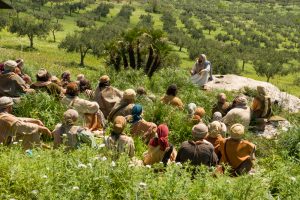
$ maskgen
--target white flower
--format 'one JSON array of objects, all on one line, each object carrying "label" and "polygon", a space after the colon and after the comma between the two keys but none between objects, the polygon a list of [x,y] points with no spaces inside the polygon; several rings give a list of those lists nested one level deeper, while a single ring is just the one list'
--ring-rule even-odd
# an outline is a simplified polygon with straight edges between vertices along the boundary
[{"label": "white flower", "polygon": [[290,177],[290,179],[294,182],[296,182],[296,178],[294,177]]},{"label": "white flower", "polygon": [[93,158],[94,161],[99,160],[101,160],[101,157],[99,156],[97,156]]},{"label": "white flower", "polygon": [[176,162],[176,165],[182,167],[182,164],[180,162]]},{"label": "white flower", "polygon": [[230,184],[232,182],[229,180],[224,181],[228,184]]},{"label": "white flower", "polygon": [[17,145],[19,143],[17,142],[13,142],[14,145]]},{"label": "white flower", "polygon": [[78,165],[78,168],[87,168],[87,166],[81,163]]},{"label": "white flower", "polygon": [[47,175],[43,175],[42,177],[43,179],[47,179],[49,177]]},{"label": "white flower", "polygon": [[143,182],[140,182],[139,185],[141,188],[146,188],[147,186],[147,184]]},{"label": "white flower", "polygon": [[101,144],[97,147],[101,148],[105,147],[105,146],[104,142],[103,144]]},{"label": "white flower", "polygon": [[92,164],[90,163],[88,163],[87,166],[91,168],[92,168]]},{"label": "white flower", "polygon": [[79,190],[79,187],[77,186],[73,186],[73,188],[71,189],[75,190]]},{"label": "white flower", "polygon": [[136,166],[132,163],[131,163],[127,166],[132,167]]},{"label": "white flower", "polygon": [[15,198],[11,198],[8,200],[17,200]]},{"label": "white flower", "polygon": [[36,195],[40,192],[37,190],[33,190],[30,192],[34,195]]},{"label": "white flower", "polygon": [[116,165],[116,164],[113,160],[111,163],[112,168],[113,167],[117,166]]},{"label": "white flower", "polygon": [[151,165],[147,165],[144,167],[146,167],[150,169],[151,167]]},{"label": "white flower", "polygon": [[108,160],[107,159],[104,155],[101,160],[104,161]]}]

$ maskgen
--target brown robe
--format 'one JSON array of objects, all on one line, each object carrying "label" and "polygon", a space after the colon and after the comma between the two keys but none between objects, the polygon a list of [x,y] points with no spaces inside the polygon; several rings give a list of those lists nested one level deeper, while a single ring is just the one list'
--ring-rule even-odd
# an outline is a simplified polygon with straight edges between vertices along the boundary
[{"label": "brown robe", "polygon": [[[144,165],[154,165],[152,164],[161,162],[164,157],[166,152],[168,151],[170,147],[167,147],[163,152],[160,148],[160,146],[154,147],[150,145],[148,145],[148,151],[144,153],[143,157],[144,157],[143,161]],[[174,147],[170,157],[169,161],[175,161],[175,160],[177,153],[175,149]]]},{"label": "brown robe", "polygon": [[100,90],[100,88],[98,87],[95,92],[94,97],[94,101],[96,101],[99,105],[100,109],[103,113],[105,118],[107,118],[112,109],[115,105],[117,103],[121,101],[123,94],[121,91],[111,86],[109,86]]},{"label": "brown robe", "polygon": [[13,97],[20,97],[21,95],[26,93],[27,86],[23,79],[18,75],[13,72],[11,72],[4,74],[0,74],[0,97],[4,96]]},{"label": "brown robe", "polygon": [[[54,138],[54,148],[58,148],[64,143],[65,147],[66,145],[66,150],[69,150],[76,149],[78,144],[78,136],[77,138],[78,130],[81,128],[78,126],[66,125],[62,124],[58,124],[55,128],[52,133]],[[66,134],[66,138],[64,142],[64,138],[63,134]]]},{"label": "brown robe", "polygon": [[183,103],[180,98],[176,97],[177,96],[166,95],[161,98],[161,102],[165,104],[169,104],[175,107],[177,107],[182,110],[183,110],[183,105],[184,107]]},{"label": "brown robe", "polygon": [[143,119],[142,119],[137,122],[131,125],[131,127],[130,132],[133,137],[136,137],[141,136],[141,137],[145,144],[149,144],[147,143],[151,140],[150,139],[154,137],[157,129],[157,125],[156,124],[152,122],[148,122]]},{"label": "brown robe", "polygon": [[126,102],[120,101],[122,102],[117,103],[113,108],[109,114],[107,119],[112,122],[117,116],[124,116],[124,117],[132,114],[132,108],[134,107],[134,103],[129,103],[129,104]]},{"label": "brown robe", "polygon": [[225,116],[230,109],[230,103],[228,102],[222,103],[218,102],[213,106],[212,113],[213,115],[215,112],[219,112],[223,115],[221,116]]},{"label": "brown robe", "polygon": [[209,142],[214,146],[214,150],[220,160],[222,154],[221,153],[220,148],[220,144],[223,140],[223,138],[219,133],[218,136],[214,138],[209,136],[209,135],[204,139]]},{"label": "brown robe", "polygon": [[56,84],[50,81],[46,81],[48,82],[38,82],[34,83],[29,87],[33,89],[47,92],[49,95],[53,95],[58,98],[59,97],[62,95],[62,88]]},{"label": "brown robe", "polygon": [[134,142],[132,138],[128,136],[124,135],[126,134],[121,134],[119,138],[116,140],[114,137],[110,136],[105,138],[105,144],[107,147],[107,148],[116,152],[119,153],[125,152],[129,157],[133,157],[134,155],[135,148],[134,146]]}]

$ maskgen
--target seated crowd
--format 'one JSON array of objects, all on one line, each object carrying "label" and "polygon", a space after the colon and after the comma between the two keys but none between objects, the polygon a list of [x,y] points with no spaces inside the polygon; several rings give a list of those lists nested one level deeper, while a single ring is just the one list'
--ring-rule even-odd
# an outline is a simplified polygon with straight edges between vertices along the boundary
[{"label": "seated crowd", "polygon": [[[239,94],[232,103],[227,102],[226,94],[220,93],[217,97],[217,101],[212,110],[212,120],[207,126],[203,119],[207,111],[191,102],[187,107],[188,119],[193,125],[191,132],[192,139],[182,143],[178,150],[168,141],[169,129],[166,124],[158,125],[143,118],[143,107],[135,102],[137,98],[143,98],[151,103],[156,100],[155,96],[147,94],[144,88],[140,87],[136,91],[132,89],[121,91],[111,85],[109,76],[105,75],[100,77],[98,86],[94,92],[89,82],[83,74],[79,74],[76,81],[71,82],[71,72],[64,72],[61,76],[61,80],[52,75],[45,69],[40,69],[36,75],[36,82],[32,83],[30,77],[22,72],[23,60],[14,61],[10,60],[0,66],[0,144],[9,145],[13,142],[22,140],[23,149],[29,149],[35,146],[48,146],[41,143],[40,134],[45,134],[54,138],[54,148],[59,148],[63,143],[66,151],[79,148],[83,142],[92,147],[97,147],[94,137],[103,137],[105,146],[117,154],[124,152],[133,158],[135,152],[135,147],[133,137],[139,137],[149,149],[143,154],[143,165],[150,165],[161,162],[165,165],[171,162],[189,162],[194,165],[216,166],[222,164],[230,166],[232,174],[237,175],[249,172],[253,165],[255,145],[242,138],[251,123],[258,123],[261,129],[266,119],[271,116],[270,100],[263,87],[258,87],[258,96],[254,99],[251,107],[249,107],[247,97]],[[54,96],[69,109],[64,113],[62,122],[56,125],[55,129],[51,132],[40,120],[15,116],[11,114],[15,98],[27,93],[32,93],[43,91]],[[167,88],[166,93],[159,101],[164,104],[168,104],[182,111],[186,110],[182,101],[177,95],[178,91],[177,85],[173,84]],[[103,134],[109,122],[113,123],[108,135]],[[126,124],[130,125],[130,137],[125,132]],[[79,93],[83,93],[89,100],[78,97]],[[82,124],[78,125],[78,119],[82,119]]]}]

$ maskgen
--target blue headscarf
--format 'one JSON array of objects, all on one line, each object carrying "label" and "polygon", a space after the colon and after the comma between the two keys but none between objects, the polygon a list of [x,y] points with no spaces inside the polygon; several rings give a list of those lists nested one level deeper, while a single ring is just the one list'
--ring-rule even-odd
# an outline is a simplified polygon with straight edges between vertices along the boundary
[{"label": "blue headscarf", "polygon": [[142,119],[141,115],[142,113],[142,106],[139,104],[135,104],[133,108],[132,109],[132,115],[133,119],[132,119],[131,123],[135,123]]}]

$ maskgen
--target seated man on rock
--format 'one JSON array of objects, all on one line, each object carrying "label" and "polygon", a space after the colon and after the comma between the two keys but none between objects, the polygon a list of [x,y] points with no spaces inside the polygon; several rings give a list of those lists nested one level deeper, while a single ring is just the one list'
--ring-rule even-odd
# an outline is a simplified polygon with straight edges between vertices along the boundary
[{"label": "seated man on rock", "polygon": [[85,143],[86,144],[91,147],[96,147],[96,142],[91,132],[79,126],[75,126],[77,119],[78,121],[78,113],[76,110],[70,109],[64,113],[64,118],[63,123],[57,124],[55,128],[52,133],[54,137],[54,148],[56,148],[61,147],[59,146],[63,144],[66,146],[66,150],[71,150],[79,148],[81,144]]},{"label": "seated man on rock", "polygon": [[132,110],[135,104],[134,105],[136,95],[135,91],[132,89],[128,89],[124,91],[123,96],[120,102],[116,103],[109,114],[108,119],[108,121],[112,122],[118,116],[124,116],[124,117],[132,114]]},{"label": "seated man on rock", "polygon": [[235,124],[231,126],[230,131],[230,138],[228,138],[224,140],[220,143],[220,150],[222,155],[221,158],[220,163],[228,164],[232,169],[231,172],[234,175],[240,175],[246,173],[248,173],[251,169],[253,165],[252,161],[255,159],[255,145],[247,140],[243,140],[242,138],[244,134],[244,126],[241,124]]},{"label": "seated man on rock", "polygon": [[23,79],[16,73],[15,73],[18,64],[14,61],[13,60],[9,60],[4,63],[4,70],[2,74],[0,74],[0,97],[2,96],[15,97],[19,97],[24,94],[28,93],[32,93],[35,91],[31,89],[30,89]]},{"label": "seated man on rock", "polygon": [[123,94],[124,93],[116,88],[112,87],[110,83],[110,78],[106,75],[104,75],[100,77],[98,88],[96,90],[93,96],[94,96],[93,99],[95,101],[99,104],[100,109],[103,113],[105,118],[107,118],[109,114],[112,110],[116,103],[118,103],[121,101]]},{"label": "seated man on rock", "polygon": [[105,120],[103,114],[99,108],[99,105],[95,102],[86,100],[79,97],[78,98],[79,92],[79,88],[76,82],[70,82],[66,87],[66,95],[61,101],[62,103],[66,105],[70,108],[72,108],[79,112],[80,117],[85,120],[84,121],[84,125],[83,126],[88,128],[90,131],[103,130],[103,129],[105,125]]},{"label": "seated man on rock", "polygon": [[207,59],[205,54],[201,54],[198,58],[194,66],[190,72],[191,74],[191,81],[195,84],[201,87],[205,87],[203,86],[210,80],[212,80],[212,75],[211,64]]},{"label": "seated man on rock", "polygon": [[115,153],[117,153],[117,156],[115,157],[118,157],[118,154],[125,152],[129,157],[133,157],[134,155],[135,148],[133,139],[132,138],[128,136],[123,132],[126,126],[126,121],[125,117],[121,116],[117,116],[114,120],[112,130],[110,136],[104,138],[106,147],[111,150]]},{"label": "seated man on rock", "polygon": [[23,149],[30,149],[34,146],[41,146],[40,137],[40,133],[47,135],[51,137],[51,133],[48,128],[46,128],[40,120],[29,118],[25,118],[17,117],[11,114],[12,111],[13,101],[10,97],[1,97],[0,100],[0,143],[3,143],[5,145],[10,145],[14,141],[23,140],[22,145]]},{"label": "seated man on rock", "polygon": [[201,123],[196,125],[195,125],[192,130],[193,140],[183,142],[180,147],[176,158],[176,162],[180,162],[183,163],[189,161],[190,161],[192,165],[199,165],[214,166],[218,163],[218,158],[214,150],[214,146],[210,143],[204,139],[208,133],[208,129],[206,125]]},{"label": "seated man on rock", "polygon": [[37,82],[33,83],[30,87],[33,89],[47,92],[50,95],[52,95],[58,98],[62,96],[63,92],[62,88],[56,84],[52,82],[51,81],[51,75],[47,70],[42,68],[43,69],[40,69],[36,75],[36,78]]},{"label": "seated man on rock", "polygon": [[247,106],[247,101],[248,103],[246,96],[242,95],[240,95],[235,98],[235,100],[234,107],[222,118],[222,122],[223,122],[228,126],[226,127],[231,127],[233,124],[238,123],[239,123],[243,125],[248,128],[250,123],[251,117],[251,111],[249,106]]},{"label": "seated man on rock", "polygon": [[165,95],[161,98],[161,102],[165,104],[168,104],[178,108],[182,110],[184,109],[184,106],[181,100],[181,99],[176,96],[178,91],[177,85],[175,84],[173,84],[169,86],[167,90]]}]

